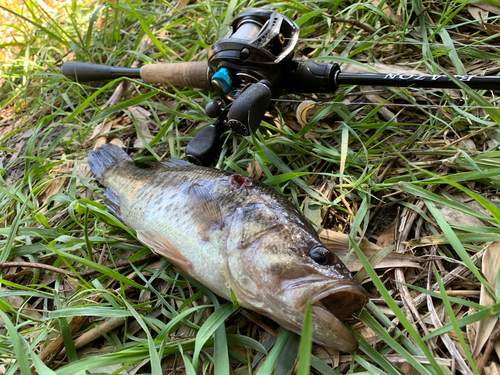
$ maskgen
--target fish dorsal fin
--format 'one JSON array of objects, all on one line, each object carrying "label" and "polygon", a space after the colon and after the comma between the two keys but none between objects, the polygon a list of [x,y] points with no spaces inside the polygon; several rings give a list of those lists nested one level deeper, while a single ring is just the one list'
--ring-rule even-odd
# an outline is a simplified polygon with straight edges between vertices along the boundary
[{"label": "fish dorsal fin", "polygon": [[192,183],[188,188],[187,193],[189,197],[188,202],[188,206],[191,213],[191,216],[194,220],[198,228],[203,239],[208,240],[211,231],[222,228],[223,224],[223,220],[221,210],[219,204],[209,190],[205,187],[197,183]]},{"label": "fish dorsal fin", "polygon": [[164,257],[167,259],[177,267],[188,274],[192,267],[192,262],[181,254],[181,253],[176,247],[157,231],[153,229],[153,230],[137,230],[137,236],[140,241],[153,250],[159,255]]},{"label": "fish dorsal fin", "polygon": [[168,159],[164,159],[158,162],[161,166],[168,168],[176,167],[181,166],[193,166],[193,164],[189,162],[184,160],[171,158],[166,158]]}]

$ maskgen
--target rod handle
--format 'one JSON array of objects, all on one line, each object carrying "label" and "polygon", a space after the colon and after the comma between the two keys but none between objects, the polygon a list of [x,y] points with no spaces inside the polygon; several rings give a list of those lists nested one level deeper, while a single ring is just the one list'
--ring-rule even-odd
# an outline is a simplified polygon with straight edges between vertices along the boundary
[{"label": "rod handle", "polygon": [[118,77],[123,76],[134,78],[138,78],[140,77],[139,73],[140,69],[134,68],[116,68],[111,66],[80,62],[76,62],[65,62],[60,68],[61,74],[80,82],[98,81],[114,79]]},{"label": "rod handle", "polygon": [[140,73],[141,78],[146,82],[150,83],[171,84],[177,87],[184,87],[206,89],[211,90],[212,88],[208,79],[208,61],[202,61],[200,62],[166,63],[149,64],[142,66]]}]

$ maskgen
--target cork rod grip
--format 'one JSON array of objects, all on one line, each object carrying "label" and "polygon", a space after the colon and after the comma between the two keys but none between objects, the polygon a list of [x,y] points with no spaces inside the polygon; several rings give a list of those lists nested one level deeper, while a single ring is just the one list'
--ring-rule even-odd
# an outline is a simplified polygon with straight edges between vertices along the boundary
[{"label": "cork rod grip", "polygon": [[140,71],[141,78],[146,82],[150,83],[171,84],[177,87],[184,87],[206,89],[212,90],[212,88],[208,80],[208,64],[205,60],[200,62],[168,63],[147,64],[143,66]]}]

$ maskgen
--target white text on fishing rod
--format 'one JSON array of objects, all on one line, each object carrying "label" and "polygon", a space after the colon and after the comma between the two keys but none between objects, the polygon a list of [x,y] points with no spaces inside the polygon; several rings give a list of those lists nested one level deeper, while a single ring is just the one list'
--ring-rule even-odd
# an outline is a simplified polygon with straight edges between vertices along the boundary
[{"label": "white text on fishing rod", "polygon": [[[410,73],[402,74],[396,74],[388,73],[383,79],[394,79],[409,80],[422,81],[427,80],[436,81],[440,79],[448,79],[447,75],[426,75],[408,74]],[[452,75],[456,78],[461,81],[467,82],[472,80],[477,75]]]}]

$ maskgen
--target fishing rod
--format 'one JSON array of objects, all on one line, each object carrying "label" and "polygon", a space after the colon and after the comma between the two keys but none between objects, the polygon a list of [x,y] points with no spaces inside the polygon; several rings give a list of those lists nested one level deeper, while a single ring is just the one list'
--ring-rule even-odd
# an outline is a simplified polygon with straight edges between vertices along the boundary
[{"label": "fishing rod", "polygon": [[365,73],[342,73],[338,64],[328,62],[294,61],[293,57],[301,29],[291,20],[277,11],[253,9],[242,13],[233,20],[228,34],[211,46],[206,61],[192,62],[147,64],[139,68],[122,68],[78,62],[66,62],[60,67],[61,74],[81,82],[116,79],[120,77],[141,78],[144,82],[210,90],[216,91],[220,99],[207,104],[205,109],[208,116],[215,119],[213,124],[205,127],[198,132],[187,145],[186,154],[190,160],[200,165],[209,165],[220,149],[220,136],[223,130],[229,128],[239,135],[246,136],[257,130],[273,97],[277,97],[284,91],[303,93],[334,93],[341,85],[369,85],[426,88],[458,88],[455,79],[474,89],[500,89],[500,76],[454,75],[454,80],[447,75],[396,73],[379,74]]}]

